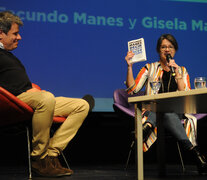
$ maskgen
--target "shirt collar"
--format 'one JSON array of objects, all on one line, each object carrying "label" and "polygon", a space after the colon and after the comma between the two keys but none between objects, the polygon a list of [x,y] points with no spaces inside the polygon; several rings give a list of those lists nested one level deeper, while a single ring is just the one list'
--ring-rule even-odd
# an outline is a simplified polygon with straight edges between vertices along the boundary
[{"label": "shirt collar", "polygon": [[0,48],[3,49],[4,49],[3,43],[0,42]]}]

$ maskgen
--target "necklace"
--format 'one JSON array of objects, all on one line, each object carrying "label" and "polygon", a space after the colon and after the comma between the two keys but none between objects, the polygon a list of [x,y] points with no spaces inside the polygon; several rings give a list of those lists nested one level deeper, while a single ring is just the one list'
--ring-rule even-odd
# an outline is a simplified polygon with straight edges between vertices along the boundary
[{"label": "necklace", "polygon": [[[168,82],[167,91],[168,93],[169,91],[170,85],[172,76],[171,72],[170,75],[170,77]],[[163,94],[164,92],[164,84],[162,79],[161,78],[162,90]]]}]

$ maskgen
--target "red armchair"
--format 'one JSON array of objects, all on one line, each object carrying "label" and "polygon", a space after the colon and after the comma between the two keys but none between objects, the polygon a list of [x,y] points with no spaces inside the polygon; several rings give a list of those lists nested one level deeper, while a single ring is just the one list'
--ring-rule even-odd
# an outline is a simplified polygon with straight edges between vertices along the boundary
[{"label": "red armchair", "polygon": [[[25,123],[26,131],[27,131],[28,151],[29,172],[29,178],[32,178],[31,168],[30,151],[30,145],[29,130],[28,125],[32,118],[34,112],[32,108],[12,94],[6,90],[2,87],[0,87],[0,128],[2,128],[14,126],[16,125]],[[53,120],[56,123],[60,123],[64,122],[66,118],[62,117],[54,117]],[[62,154],[62,155],[68,168],[69,168],[69,166],[67,162],[63,153]],[[33,83],[33,87],[40,89],[40,88],[38,85],[34,84]]]}]

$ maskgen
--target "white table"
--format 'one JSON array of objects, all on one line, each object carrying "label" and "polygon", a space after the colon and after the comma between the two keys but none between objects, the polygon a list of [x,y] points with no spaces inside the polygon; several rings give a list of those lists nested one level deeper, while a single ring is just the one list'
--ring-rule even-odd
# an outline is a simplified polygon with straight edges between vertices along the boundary
[{"label": "white table", "polygon": [[158,152],[157,150],[158,165],[159,175],[165,175],[165,161],[164,138],[163,133],[162,123],[159,118],[161,114],[165,112],[188,113],[207,113],[207,87],[202,89],[196,89],[188,91],[179,91],[167,93],[163,93],[155,95],[150,95],[130,97],[128,98],[128,102],[135,103],[135,135],[137,138],[136,145],[137,143],[137,180],[144,180],[143,155],[143,140],[142,123],[141,108],[146,107],[146,103],[152,110],[152,111],[156,112],[157,120],[157,131],[158,135],[157,144]]}]

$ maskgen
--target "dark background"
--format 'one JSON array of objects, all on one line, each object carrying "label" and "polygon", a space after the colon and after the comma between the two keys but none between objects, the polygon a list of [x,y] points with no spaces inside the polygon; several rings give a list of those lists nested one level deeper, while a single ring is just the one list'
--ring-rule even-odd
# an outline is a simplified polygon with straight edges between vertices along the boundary
[{"label": "dark background", "polygon": [[[100,165],[107,164],[111,165],[116,164],[121,164],[124,170],[131,143],[134,138],[134,134],[132,132],[134,129],[134,119],[127,119],[118,117],[116,113],[100,113],[94,112],[89,114],[82,126],[79,130],[77,134],[64,151],[64,153],[71,167],[78,165]],[[4,165],[11,163],[13,165],[27,165],[27,146],[26,135],[25,133],[15,134],[16,131],[12,130],[6,131],[1,130],[0,137],[1,147],[0,149],[1,159],[0,163]],[[179,156],[175,139],[173,139],[170,135],[166,135],[166,159],[167,163],[172,164],[180,164]],[[207,142],[205,141],[207,124],[207,119],[205,118],[198,121],[198,144],[201,150],[205,153],[207,152]],[[144,162],[148,164],[156,163],[156,142],[149,150],[148,152],[144,153]],[[185,164],[193,164],[190,158],[189,160],[188,152],[182,151],[183,158]],[[129,166],[134,167],[135,157],[135,152],[133,148]],[[58,125],[54,125],[54,129],[58,127]]]}]

